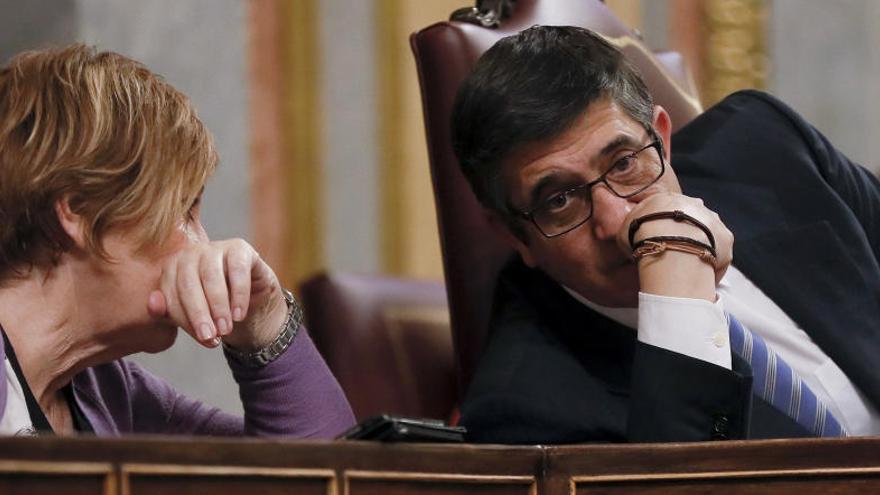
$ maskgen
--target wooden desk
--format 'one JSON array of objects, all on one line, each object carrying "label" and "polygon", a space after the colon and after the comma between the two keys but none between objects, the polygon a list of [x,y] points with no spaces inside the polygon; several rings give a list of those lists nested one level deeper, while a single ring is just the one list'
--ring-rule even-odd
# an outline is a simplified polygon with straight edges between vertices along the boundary
[{"label": "wooden desk", "polygon": [[72,495],[87,494],[282,494],[388,494],[424,493],[435,495],[466,493],[535,495],[539,494],[708,493],[790,493],[800,495],[842,493],[880,493],[880,438],[735,442],[692,444],[623,445],[548,447],[519,447],[455,445],[390,445],[361,442],[305,442],[209,439],[170,439],[141,437],[128,439],[0,438],[0,494]]}]

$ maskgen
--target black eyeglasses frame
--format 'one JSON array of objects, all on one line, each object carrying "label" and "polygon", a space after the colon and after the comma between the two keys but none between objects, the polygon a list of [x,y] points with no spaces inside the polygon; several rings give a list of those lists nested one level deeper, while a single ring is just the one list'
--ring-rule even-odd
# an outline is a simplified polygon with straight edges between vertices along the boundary
[{"label": "black eyeglasses frame", "polygon": [[[650,148],[655,148],[660,160],[661,168],[660,172],[657,177],[643,187],[631,193],[624,195],[619,194],[608,182],[606,177],[614,167],[617,162],[611,164],[606,171],[593,181],[570,188],[557,194],[568,193],[586,188],[592,189],[592,187],[600,183],[604,183],[607,188],[615,195],[624,199],[638,195],[656,183],[665,174],[665,162],[663,154],[663,143],[658,137],[655,140],[642,148],[627,155],[625,157],[633,158]],[[546,238],[554,238],[568,233],[586,223],[593,216],[593,209],[591,205],[589,215],[581,221],[561,232],[548,235],[540,226],[534,218],[535,212],[546,206],[542,204],[535,207],[527,211],[522,211],[511,209],[513,213],[532,223],[539,232]]]}]

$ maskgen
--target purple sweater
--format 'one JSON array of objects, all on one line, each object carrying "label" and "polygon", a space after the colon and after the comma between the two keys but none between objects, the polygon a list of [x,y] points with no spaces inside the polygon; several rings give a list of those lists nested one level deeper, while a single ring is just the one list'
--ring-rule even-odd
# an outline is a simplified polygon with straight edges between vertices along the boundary
[{"label": "purple sweater", "polygon": [[[353,425],[354,419],[349,405],[338,383],[315,348],[305,328],[301,328],[291,347],[275,361],[259,369],[245,368],[227,357],[244,407],[244,418],[232,415],[182,395],[170,385],[135,363],[121,360],[87,369],[73,378],[74,398],[98,436],[114,436],[133,433],[236,436],[247,435],[270,436],[287,436],[303,438],[332,438]],[[0,366],[0,418],[6,409],[7,385],[4,366]],[[5,357],[5,348],[0,341],[0,364]]]}]

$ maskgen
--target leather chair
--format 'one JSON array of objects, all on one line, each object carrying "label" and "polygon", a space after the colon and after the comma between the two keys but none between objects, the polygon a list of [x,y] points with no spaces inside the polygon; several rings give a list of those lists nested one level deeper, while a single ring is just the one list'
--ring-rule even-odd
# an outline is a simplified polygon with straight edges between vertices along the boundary
[{"label": "leather chair", "polygon": [[346,393],[358,421],[378,414],[387,413],[415,417],[448,419],[453,410],[456,397],[455,369],[445,290],[442,283],[337,273],[316,275],[301,285],[300,294],[310,335]]},{"label": "leather chair", "polygon": [[450,116],[456,90],[480,55],[498,40],[536,24],[581,26],[596,31],[621,49],[640,70],[656,102],[668,110],[676,130],[702,112],[693,83],[678,52],[653,53],[643,45],[638,35],[625,26],[603,3],[593,0],[483,0],[479,8],[463,9],[455,12],[451,21],[438,23],[412,34],[410,39],[420,82],[432,178],[439,223],[446,282],[461,391],[466,389],[484,345],[494,285],[499,270],[513,252],[494,235],[482,210],[460,170],[452,149],[450,137]]}]

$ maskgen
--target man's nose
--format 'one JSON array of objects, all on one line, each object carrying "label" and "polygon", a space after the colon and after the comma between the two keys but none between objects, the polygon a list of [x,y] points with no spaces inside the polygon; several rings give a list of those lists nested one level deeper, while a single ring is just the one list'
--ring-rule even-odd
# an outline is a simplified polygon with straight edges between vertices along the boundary
[{"label": "man's nose", "polygon": [[632,208],[632,204],[626,199],[620,197],[615,194],[604,184],[597,184],[592,191],[592,206],[593,210],[591,222],[596,237],[601,240],[613,240],[618,233],[626,217]]}]

